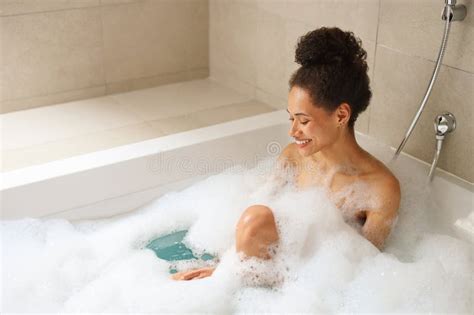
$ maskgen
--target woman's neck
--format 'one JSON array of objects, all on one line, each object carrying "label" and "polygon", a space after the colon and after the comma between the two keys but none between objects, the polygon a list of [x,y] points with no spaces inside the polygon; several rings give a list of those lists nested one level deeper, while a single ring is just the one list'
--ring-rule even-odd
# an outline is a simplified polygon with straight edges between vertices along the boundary
[{"label": "woman's neck", "polygon": [[345,131],[341,133],[336,142],[335,142],[330,146],[323,149],[317,153],[315,153],[319,155],[318,161],[319,160],[328,168],[357,169],[359,165],[365,151],[359,146],[355,138],[354,132],[349,130]]}]

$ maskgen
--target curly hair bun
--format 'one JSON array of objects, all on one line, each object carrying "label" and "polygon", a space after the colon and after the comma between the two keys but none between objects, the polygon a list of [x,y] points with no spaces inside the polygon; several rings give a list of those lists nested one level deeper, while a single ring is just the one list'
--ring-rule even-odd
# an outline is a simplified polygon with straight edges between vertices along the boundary
[{"label": "curly hair bun", "polygon": [[310,32],[300,38],[297,45],[295,57],[295,61],[304,67],[311,67],[316,65],[335,64],[349,64],[360,63],[365,64],[367,54],[363,48],[360,39],[356,38],[352,32],[345,32],[337,28],[329,28],[323,27]]}]

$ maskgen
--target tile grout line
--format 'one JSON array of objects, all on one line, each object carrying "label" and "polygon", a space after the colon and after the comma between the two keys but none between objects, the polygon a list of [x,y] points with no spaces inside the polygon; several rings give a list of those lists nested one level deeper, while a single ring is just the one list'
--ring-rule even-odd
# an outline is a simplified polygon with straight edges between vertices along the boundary
[{"label": "tile grout line", "polygon": [[102,68],[103,82],[105,87],[105,91],[104,91],[106,95],[108,94],[107,79],[105,57],[105,44],[104,37],[105,39],[104,32],[104,25],[103,16],[104,14],[102,4],[102,0],[99,1],[101,5],[99,9],[100,25],[101,29],[100,33],[101,39],[101,50],[102,64]]},{"label": "tile grout line", "polygon": [[46,13],[60,12],[78,10],[84,10],[101,7],[100,3],[99,5],[95,5],[79,7],[64,8],[60,9],[56,9],[41,11],[36,11],[20,13],[12,14],[2,14],[1,13],[0,18],[10,17],[13,17],[29,15],[45,14]]},{"label": "tile grout line", "polygon": [[42,11],[35,11],[19,13],[8,14],[4,14],[0,13],[0,18],[7,17],[12,17],[29,15],[40,14],[48,13],[59,12],[74,10],[79,10],[93,8],[97,8],[111,6],[121,6],[133,4],[135,2],[126,3],[128,2],[120,3],[103,4],[101,0],[100,0],[98,5],[93,5],[78,7],[63,8],[46,10]]},{"label": "tile grout line", "polygon": [[95,134],[103,133],[108,132],[119,129],[124,128],[140,125],[144,123],[144,121],[140,121],[140,122],[129,124],[118,126],[118,127],[101,130],[79,134],[70,137],[60,138],[53,140],[43,142],[39,142],[32,145],[30,145],[23,147],[13,148],[15,149],[0,150],[0,152],[10,152],[20,150],[25,150],[33,147],[45,145],[50,145],[54,143],[68,140],[80,137],[89,136]]},{"label": "tile grout line", "polygon": [[[436,63],[436,60],[433,60],[422,56],[409,54],[402,51],[383,44],[379,44],[376,46],[379,46],[389,50],[393,52],[395,52],[405,56],[419,59],[433,63]],[[442,63],[441,66],[444,67],[463,72],[464,73],[474,75],[474,72],[472,72],[449,65]]]},{"label": "tile grout line", "polygon": [[[92,89],[96,89],[104,87],[105,89],[105,85],[94,85],[92,86],[91,86],[75,89],[56,92],[48,94],[35,95],[27,97],[18,98],[12,99],[6,99],[1,101],[2,103],[20,101],[25,101],[29,99],[46,97],[53,96],[58,96],[64,93],[78,92]],[[32,109],[39,107],[43,107],[55,105],[65,103],[72,102],[76,100],[72,100],[73,101],[68,101],[54,104],[42,105],[35,107],[29,108]],[[96,97],[92,97],[90,98],[94,98]],[[82,100],[80,99],[76,101]],[[23,109],[26,110],[28,109]]]},{"label": "tile grout line", "polygon": [[[379,33],[380,22],[381,8],[381,4],[382,6],[381,0],[379,0],[378,3],[377,25],[375,42],[374,57],[373,68],[372,71],[374,84],[376,82],[375,73],[376,64],[377,56],[378,39]],[[367,127],[367,134],[370,135],[370,130],[372,115],[372,108],[369,108],[369,117]]]},{"label": "tile grout line", "polygon": [[[152,133],[153,129],[138,115],[134,112],[130,110],[125,106],[122,105],[117,99],[112,96],[118,93],[109,93],[110,86],[107,77],[107,71],[105,53],[105,38],[104,33],[105,29],[104,24],[104,8],[102,0],[100,0],[100,5],[101,3],[100,9],[101,37],[102,56],[103,76],[103,80],[105,88],[105,96],[107,96],[118,106],[129,115],[137,119],[139,125],[143,123],[149,128]],[[105,130],[106,131],[116,130],[118,128],[113,128]],[[128,125],[124,125],[119,128],[126,127]]]},{"label": "tile grout line", "polygon": [[[106,86],[108,86],[112,84],[117,84],[135,81],[141,80],[152,79],[158,77],[165,77],[171,75],[183,74],[184,75],[188,74],[189,72],[196,71],[206,70],[208,68],[204,67],[198,67],[194,68],[191,68],[188,70],[173,72],[169,72],[159,73],[155,75],[148,76],[128,79],[115,81],[108,81],[106,82]],[[175,82],[166,83],[154,86],[148,87],[150,88],[157,87],[163,85],[172,84],[190,81],[206,79],[204,78],[198,78],[194,79]],[[108,94],[110,95],[124,93],[122,92],[117,93]],[[139,90],[144,89],[148,89],[146,88],[140,88]],[[131,90],[128,92],[134,91],[136,90]]]},{"label": "tile grout line", "polygon": [[[150,79],[155,77],[162,76],[178,74],[184,74],[188,71],[183,71],[185,72],[180,72],[160,74],[153,76],[146,77],[142,77],[134,79],[119,81],[112,82],[101,85],[97,85],[75,89],[56,92],[48,94],[34,95],[32,96],[19,98],[2,100],[0,103],[12,102],[21,101],[25,101],[30,99],[48,97],[60,96],[62,94],[76,92],[87,91],[87,90],[103,88],[105,92],[99,96],[84,98],[75,99],[63,102],[41,105],[33,107],[2,113],[0,115],[7,114],[19,111],[26,110],[35,109],[43,107],[59,105],[66,103],[86,100],[99,97],[112,96],[116,94],[119,94],[136,91],[158,87],[164,85],[182,83],[190,81],[206,79],[207,78],[198,78],[194,79],[175,82],[171,82],[153,86],[127,91],[108,94],[107,89],[110,84],[123,83],[131,81],[135,81],[145,79]],[[197,71],[202,70],[207,68],[193,68],[192,71]]]}]

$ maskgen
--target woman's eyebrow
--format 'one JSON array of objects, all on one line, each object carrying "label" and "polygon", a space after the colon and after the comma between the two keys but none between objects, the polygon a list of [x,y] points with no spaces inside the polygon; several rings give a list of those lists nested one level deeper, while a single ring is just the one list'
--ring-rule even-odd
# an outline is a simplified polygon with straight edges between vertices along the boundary
[{"label": "woman's eyebrow", "polygon": [[[304,113],[295,113],[294,116],[301,116],[299,115],[310,117],[310,116]],[[291,114],[287,108],[286,111],[290,114]]]}]

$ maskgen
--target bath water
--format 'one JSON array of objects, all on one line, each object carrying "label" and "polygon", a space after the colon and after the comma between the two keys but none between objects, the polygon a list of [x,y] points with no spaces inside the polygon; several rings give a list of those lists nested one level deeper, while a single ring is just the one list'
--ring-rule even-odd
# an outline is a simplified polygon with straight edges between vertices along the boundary
[{"label": "bath water", "polygon": [[[75,222],[57,219],[27,219],[1,222],[2,266],[1,278],[2,286],[1,312],[102,312],[205,313],[324,313],[378,313],[382,312],[413,313],[471,313],[473,308],[472,247],[468,243],[432,230],[428,222],[434,206],[424,180],[427,174],[393,168],[401,183],[403,196],[399,219],[382,253],[344,222],[341,213],[328,198],[324,189],[315,188],[299,191],[291,184],[278,188],[268,180],[274,160],[266,160],[253,169],[234,168],[201,181],[182,191],[169,193],[125,217]],[[235,252],[235,226],[243,210],[253,204],[265,204],[274,211],[280,235],[280,242],[272,261],[243,260]],[[172,267],[181,270],[214,265],[218,268],[211,277],[195,281],[172,281],[169,274],[171,262],[157,258],[154,251],[145,246],[152,240],[171,232],[188,230],[182,242],[198,257],[210,253],[215,259],[193,259],[174,262]]]}]

